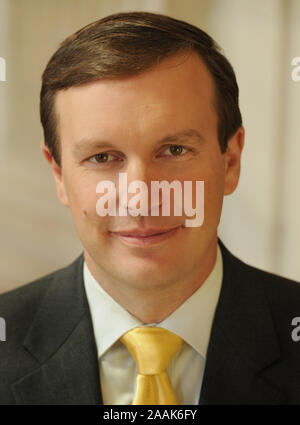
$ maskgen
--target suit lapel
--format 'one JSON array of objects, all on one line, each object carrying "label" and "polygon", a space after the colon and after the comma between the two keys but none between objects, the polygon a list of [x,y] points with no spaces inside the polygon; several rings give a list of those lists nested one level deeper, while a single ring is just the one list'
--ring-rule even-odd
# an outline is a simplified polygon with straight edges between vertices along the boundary
[{"label": "suit lapel", "polygon": [[14,383],[12,388],[17,404],[102,404],[97,353],[90,314],[84,290],[82,273],[83,257],[81,256],[72,265],[56,274],[53,282],[44,298],[33,322],[25,338],[23,348],[31,353],[38,362],[38,367]]},{"label": "suit lapel", "polygon": [[268,304],[264,294],[262,286],[254,277],[252,269],[229,253],[229,252],[219,239],[223,260],[223,283],[212,327],[210,342],[208,347],[206,364],[199,404],[262,404],[285,403],[285,396],[276,385],[263,379],[263,370],[280,358],[280,352]]}]

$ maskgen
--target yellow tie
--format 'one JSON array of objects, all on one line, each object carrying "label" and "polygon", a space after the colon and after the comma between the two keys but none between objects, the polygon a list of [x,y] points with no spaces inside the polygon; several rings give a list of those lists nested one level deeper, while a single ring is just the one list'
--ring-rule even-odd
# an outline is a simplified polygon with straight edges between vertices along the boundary
[{"label": "yellow tie", "polygon": [[171,332],[159,327],[138,327],[123,335],[120,339],[125,345],[137,363],[138,372],[136,393],[132,405],[173,405],[178,403],[167,372],[168,367],[171,360],[183,343],[183,339]]}]

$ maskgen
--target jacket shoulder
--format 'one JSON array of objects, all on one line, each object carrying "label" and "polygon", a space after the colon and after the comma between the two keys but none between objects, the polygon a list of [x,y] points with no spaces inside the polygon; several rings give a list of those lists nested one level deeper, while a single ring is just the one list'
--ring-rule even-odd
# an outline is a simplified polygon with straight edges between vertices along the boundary
[{"label": "jacket shoulder", "polygon": [[271,315],[277,336],[283,346],[293,346],[293,351],[299,353],[300,345],[296,349],[292,336],[296,321],[300,320],[300,283],[296,281],[258,268],[248,264],[232,254],[225,248],[224,253],[224,266],[239,287],[238,291],[248,302],[249,313],[255,309],[256,299],[254,294],[263,293],[266,301],[264,308],[268,309]]},{"label": "jacket shoulder", "polygon": [[[42,277],[17,288],[0,295],[0,317],[4,318],[6,331],[5,340],[0,342],[0,405],[5,404],[15,404],[15,399],[11,390],[11,385],[27,374],[40,367],[40,363],[37,357],[28,351],[24,345],[25,339],[43,307],[44,301],[54,291],[52,304],[46,304],[43,311],[47,314],[55,314],[55,307],[60,295],[60,289],[66,281],[72,284],[74,280],[74,275],[78,274],[78,268],[82,268],[82,255],[70,265],[48,274]],[[47,335],[45,337],[47,341]]]},{"label": "jacket shoulder", "polygon": [[222,252],[224,267],[228,269],[231,275],[234,275],[234,277],[247,285],[252,283],[261,285],[267,293],[269,293],[275,297],[285,294],[288,296],[293,295],[300,298],[300,282],[287,278],[278,274],[269,272],[249,264],[234,255],[225,247],[223,243],[219,240]]},{"label": "jacket shoulder", "polygon": [[[238,259],[242,264],[242,266],[247,277],[251,282],[259,284],[263,289],[271,305],[280,304],[281,308],[288,307],[295,303],[299,309],[300,297],[300,282],[299,282],[277,274],[262,270],[256,267],[250,265]],[[286,300],[291,300],[287,305]]]},{"label": "jacket shoulder", "polygon": [[10,336],[10,341],[24,337],[24,336],[34,317],[43,299],[52,285],[54,281],[66,278],[80,258],[80,257],[66,267],[59,269],[19,287],[4,293],[0,295],[0,316],[5,320],[6,324],[7,332]]}]

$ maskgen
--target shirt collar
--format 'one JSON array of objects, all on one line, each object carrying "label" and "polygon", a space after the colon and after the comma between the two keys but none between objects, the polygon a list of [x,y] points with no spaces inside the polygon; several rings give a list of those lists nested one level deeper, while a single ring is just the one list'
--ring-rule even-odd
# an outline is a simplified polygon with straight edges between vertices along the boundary
[{"label": "shirt collar", "polygon": [[[216,262],[210,274],[202,285],[181,305],[162,322],[153,324],[149,324],[146,326],[159,326],[174,332],[182,338],[196,350],[205,359],[214,315],[220,292],[223,276],[223,264],[221,251],[218,245]],[[98,355],[99,358],[126,332],[138,326],[145,326],[145,324],[131,314],[111,297],[100,285],[94,278],[90,272],[85,261],[83,273],[85,288],[92,319]]]}]

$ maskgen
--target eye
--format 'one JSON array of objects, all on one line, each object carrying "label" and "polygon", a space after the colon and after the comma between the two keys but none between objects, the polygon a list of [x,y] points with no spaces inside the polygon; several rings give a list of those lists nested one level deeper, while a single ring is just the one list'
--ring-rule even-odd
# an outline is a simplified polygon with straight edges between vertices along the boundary
[{"label": "eye", "polygon": [[114,156],[108,153],[104,152],[105,153],[100,153],[95,155],[90,158],[89,157],[89,161],[95,164],[107,163],[108,161],[109,163],[108,158],[110,157],[114,158],[112,157]]},{"label": "eye", "polygon": [[[166,148],[167,151],[169,149],[171,153],[171,155],[172,156],[181,156],[182,153],[185,148],[186,152],[188,149],[180,145],[171,145]],[[169,156],[170,156],[170,155],[166,155]]]}]

